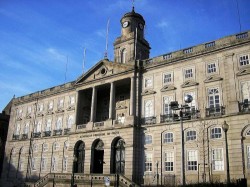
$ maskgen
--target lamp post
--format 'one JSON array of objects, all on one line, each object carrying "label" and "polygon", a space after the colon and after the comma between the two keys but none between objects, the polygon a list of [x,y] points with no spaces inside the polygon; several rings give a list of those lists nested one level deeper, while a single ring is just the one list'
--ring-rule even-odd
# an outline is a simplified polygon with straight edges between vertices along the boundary
[{"label": "lamp post", "polygon": [[156,169],[157,169],[156,173],[157,185],[158,187],[159,185],[159,176],[158,169],[159,165],[158,167],[159,164],[157,160],[156,165]]},{"label": "lamp post", "polygon": [[227,132],[229,128],[229,126],[226,122],[225,120],[222,126],[223,131],[225,132],[225,136],[226,150],[226,158],[227,172],[227,184],[231,183],[230,182],[230,176],[229,163],[229,159],[228,148],[227,133]]},{"label": "lamp post", "polygon": [[77,157],[74,155],[73,163],[72,172],[72,182],[71,186],[73,187],[75,186],[74,182],[75,184],[74,178],[75,170],[75,166],[77,161]]},{"label": "lamp post", "polygon": [[[185,109],[186,106],[184,105],[185,106],[181,106],[180,111],[180,116],[181,132],[181,147],[182,145],[181,151],[182,165],[181,163],[182,171],[182,183],[184,187],[186,183],[185,180],[186,182],[185,175],[185,153],[184,138],[183,122],[183,111],[181,110]],[[193,101],[193,97],[190,95],[186,95],[184,98],[184,100],[185,104],[190,103]]]}]

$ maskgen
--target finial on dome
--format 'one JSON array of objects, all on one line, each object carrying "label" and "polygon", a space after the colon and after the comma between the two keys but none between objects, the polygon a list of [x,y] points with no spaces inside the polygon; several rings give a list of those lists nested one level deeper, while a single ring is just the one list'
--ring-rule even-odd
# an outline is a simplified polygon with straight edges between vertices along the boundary
[{"label": "finial on dome", "polygon": [[136,12],[134,10],[134,0],[132,0],[132,12]]}]

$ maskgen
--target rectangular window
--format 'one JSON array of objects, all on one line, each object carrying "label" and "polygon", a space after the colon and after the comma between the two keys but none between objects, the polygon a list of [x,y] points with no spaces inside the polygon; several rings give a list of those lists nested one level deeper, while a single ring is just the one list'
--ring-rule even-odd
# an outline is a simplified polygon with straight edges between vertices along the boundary
[{"label": "rectangular window", "polygon": [[186,141],[196,140],[196,131],[188,131],[186,135]]},{"label": "rectangular window", "polygon": [[152,144],[152,136],[150,135],[145,135],[145,144]]},{"label": "rectangular window", "polygon": [[241,67],[242,66],[249,65],[249,55],[243,55],[239,57],[239,62]]},{"label": "rectangular window", "polygon": [[193,78],[193,69],[186,69],[184,72],[185,79]]},{"label": "rectangular window", "polygon": [[172,54],[171,53],[163,55],[163,59],[166,60],[172,58]]},{"label": "rectangular window", "polygon": [[152,172],[152,154],[147,154],[146,152],[145,157],[145,171],[148,172]]},{"label": "rectangular window", "polygon": [[164,74],[163,75],[163,82],[164,84],[168,84],[172,82],[172,73],[166,73]]},{"label": "rectangular window", "polygon": [[170,132],[166,133],[165,132],[164,138],[163,142],[164,140],[164,143],[172,143],[173,141],[173,133],[168,133]]},{"label": "rectangular window", "polygon": [[63,162],[63,171],[67,171],[68,159],[67,157],[64,157]]},{"label": "rectangular window", "polygon": [[207,72],[208,74],[213,73],[217,72],[216,71],[216,64],[214,63],[209,63],[211,64],[207,64]]},{"label": "rectangular window", "polygon": [[173,101],[173,96],[165,96],[163,99],[163,113],[164,115],[168,115],[172,114],[172,111],[170,106],[170,102]]},{"label": "rectangular window", "polygon": [[41,162],[41,170],[44,171],[46,170],[47,160],[47,158],[42,157]]},{"label": "rectangular window", "polygon": [[219,108],[220,106],[220,100],[219,89],[217,88],[210,88],[212,89],[208,89],[208,100],[209,108]]},{"label": "rectangular window", "polygon": [[236,35],[236,39],[243,39],[248,37],[248,33],[246,31],[245,33],[241,33]]},{"label": "rectangular window", "polygon": [[198,160],[197,151],[195,150],[191,150],[193,151],[188,151],[187,154],[187,170],[197,170]]},{"label": "rectangular window", "polygon": [[165,152],[165,171],[173,171],[174,167],[174,152]]},{"label": "rectangular window", "polygon": [[247,168],[250,169],[250,146],[247,146]]},{"label": "rectangular window", "polygon": [[56,157],[52,157],[51,169],[52,171],[56,171],[57,169],[57,161]]},{"label": "rectangular window", "polygon": [[213,170],[217,171],[221,171],[224,170],[224,166],[223,155],[223,149],[221,148],[215,148],[217,149],[213,149],[212,152],[212,163],[213,167],[212,165]]},{"label": "rectangular window", "polygon": [[213,139],[217,139],[222,137],[222,129],[219,127],[214,127],[216,128],[212,128],[211,131],[211,138]]},{"label": "rectangular window", "polygon": [[184,49],[183,52],[185,54],[192,53],[193,52],[193,48],[186,48],[188,49]]},{"label": "rectangular window", "polygon": [[146,102],[145,100],[144,107],[144,113],[145,117],[150,117],[154,116],[154,111],[153,100],[147,100]]},{"label": "rectangular window", "polygon": [[146,78],[144,79],[145,85],[144,83],[145,88],[149,88],[153,86],[153,81],[152,77],[148,78]]},{"label": "rectangular window", "polygon": [[215,46],[215,41],[211,42],[205,44],[205,48],[209,48]]}]

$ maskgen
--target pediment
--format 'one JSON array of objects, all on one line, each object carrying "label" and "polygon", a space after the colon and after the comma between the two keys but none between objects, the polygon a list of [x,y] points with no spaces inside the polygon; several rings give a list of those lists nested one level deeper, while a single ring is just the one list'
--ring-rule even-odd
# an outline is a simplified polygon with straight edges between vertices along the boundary
[{"label": "pediment", "polygon": [[236,75],[239,76],[250,74],[250,67],[246,68],[245,68],[239,71]]},{"label": "pediment", "polygon": [[76,82],[76,84],[80,84],[82,83],[91,81],[105,78],[106,77],[111,76],[114,74],[120,73],[130,69],[133,69],[134,67],[134,66],[126,64],[116,63],[112,62],[107,59],[105,59],[100,61],[89,70],[81,76],[80,76]]},{"label": "pediment", "polygon": [[208,77],[203,81],[206,83],[217,81],[223,80],[223,78],[218,75],[212,75]]},{"label": "pediment", "polygon": [[153,90],[145,90],[142,92],[142,96],[153,94],[155,94],[157,92]]},{"label": "pediment", "polygon": [[177,88],[173,86],[175,85],[165,85],[161,90],[161,92],[164,92],[174,90]]},{"label": "pediment", "polygon": [[187,80],[189,81],[185,81],[181,86],[183,88],[187,87],[194,86],[198,85],[199,83],[193,80]]}]

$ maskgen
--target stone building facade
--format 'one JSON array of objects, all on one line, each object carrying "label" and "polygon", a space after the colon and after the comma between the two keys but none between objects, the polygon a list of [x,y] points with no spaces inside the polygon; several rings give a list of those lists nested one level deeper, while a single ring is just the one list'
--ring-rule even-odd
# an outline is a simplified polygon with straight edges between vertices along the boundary
[{"label": "stone building facade", "polygon": [[[112,185],[118,182],[128,186],[135,183],[139,185],[154,185],[179,184],[183,182],[190,183],[233,180],[242,178],[250,179],[250,112],[250,67],[249,63],[250,47],[249,31],[152,58],[149,58],[150,46],[144,37],[145,19],[133,10],[122,17],[121,22],[122,35],[114,41],[114,62],[103,59],[75,81],[17,98],[13,100],[7,143],[5,151],[6,157],[2,177],[5,186],[28,184],[37,181],[36,186],[50,185],[52,181],[65,186],[69,186],[76,182],[78,186],[91,185],[103,185],[103,181],[109,179]],[[185,103],[184,97],[190,94],[193,99],[191,103]]]}]

